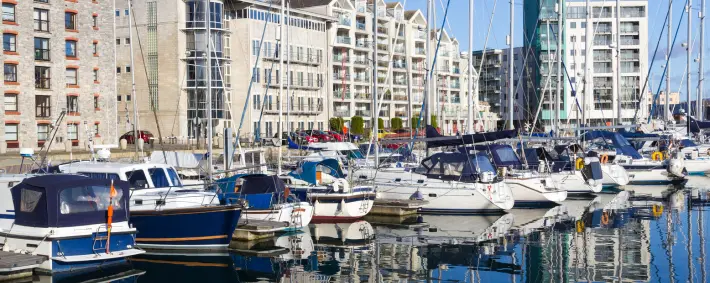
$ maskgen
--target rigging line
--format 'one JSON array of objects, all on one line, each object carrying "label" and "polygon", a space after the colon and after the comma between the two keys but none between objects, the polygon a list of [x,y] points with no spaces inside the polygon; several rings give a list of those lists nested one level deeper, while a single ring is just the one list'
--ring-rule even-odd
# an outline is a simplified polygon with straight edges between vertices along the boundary
[{"label": "rigging line", "polygon": [[[665,77],[665,75],[668,69],[668,62],[670,59],[670,55],[674,49],[676,40],[684,17],[686,12],[681,12],[676,30],[674,36],[673,40],[668,53],[669,55],[667,59],[662,73],[661,78]],[[662,35],[666,25],[664,23],[661,33],[659,35],[659,39],[656,45],[656,49],[652,58],[648,73],[643,87],[641,95],[639,97],[638,104],[645,97],[645,93],[643,93],[643,90],[645,90],[647,84],[653,67]],[[652,105],[651,113],[655,112],[656,104],[655,102],[658,98],[663,83],[662,79],[658,88],[653,100],[654,102]],[[636,119],[638,115],[638,106],[634,115],[634,119]],[[668,18],[668,14],[670,13],[670,7],[666,15],[666,20],[663,22],[667,22]],[[651,115],[648,116],[647,123],[650,123]],[[687,6],[689,0],[686,0],[685,6]],[[670,32],[670,30],[667,31]]]},{"label": "rigging line", "polygon": [[[161,150],[163,154],[164,162],[167,164],[168,161],[163,142],[163,138],[161,129],[157,114],[157,97],[149,97],[153,105],[149,105],[152,111],[155,120],[159,138],[159,143]],[[129,5],[131,15],[129,16],[133,17],[134,29],[135,29],[138,42],[139,49],[143,60],[143,68],[146,75],[146,81],[148,85],[150,85],[150,81],[148,77],[148,71],[145,62],[147,62],[146,58],[143,51],[141,39],[140,34],[138,30],[137,23],[135,16],[135,11],[133,5]],[[150,94],[152,93],[151,89],[149,86],[149,95],[154,96]],[[136,72],[133,68],[132,72]],[[133,99],[137,99],[134,96]],[[131,66],[132,68],[135,66]]]},{"label": "rigging line", "polygon": [[[271,87],[271,79],[273,72],[275,66],[276,60],[273,60],[270,67],[268,74],[268,78],[266,78],[266,71],[265,74],[266,90],[264,91],[263,100],[258,121],[257,122],[257,129],[255,132],[255,141],[259,141],[261,132],[261,123],[266,105],[267,99],[268,98],[270,108],[272,105],[272,100],[270,96],[268,96],[270,85]],[[278,54],[279,58],[284,55],[282,51],[282,39],[281,34],[282,33],[278,32],[279,36],[278,42],[275,48],[275,54]],[[279,17],[279,25],[274,25],[274,33],[279,30],[279,26],[284,19]],[[270,18],[273,18],[273,12],[269,9]],[[279,70],[279,77],[283,73],[282,70]],[[277,83],[284,83],[280,79]],[[255,72],[259,72],[258,68]],[[276,107],[279,107],[278,103]]]}]

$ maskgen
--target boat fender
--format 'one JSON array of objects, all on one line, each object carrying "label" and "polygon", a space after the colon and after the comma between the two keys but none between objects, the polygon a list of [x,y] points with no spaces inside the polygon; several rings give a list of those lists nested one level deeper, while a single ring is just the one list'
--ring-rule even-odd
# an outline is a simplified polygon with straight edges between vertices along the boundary
[{"label": "boat fender", "polygon": [[602,212],[601,223],[605,225],[609,224],[609,215],[607,211]]},{"label": "boat fender", "polygon": [[602,154],[600,160],[600,161],[602,164],[606,164],[607,163],[609,158],[608,154]]},{"label": "boat fender", "polygon": [[664,157],[662,152],[657,151],[653,153],[651,157],[653,158],[651,159],[655,161],[662,160],[663,160],[663,156]]},{"label": "boat fender", "polygon": [[415,192],[411,195],[409,199],[412,200],[423,200],[423,194],[419,191],[417,191]]},{"label": "boat fender", "polygon": [[656,217],[660,217],[663,213],[663,209],[664,209],[662,205],[658,205],[654,204],[652,207],[652,211],[654,216]]},{"label": "boat fender", "polygon": [[583,221],[581,220],[577,220],[576,223],[576,230],[579,234],[580,233],[584,231],[584,226],[585,226]]},{"label": "boat fender", "polygon": [[576,170],[580,170],[584,167],[584,163],[585,163],[583,158],[580,157],[576,159],[575,166]]}]

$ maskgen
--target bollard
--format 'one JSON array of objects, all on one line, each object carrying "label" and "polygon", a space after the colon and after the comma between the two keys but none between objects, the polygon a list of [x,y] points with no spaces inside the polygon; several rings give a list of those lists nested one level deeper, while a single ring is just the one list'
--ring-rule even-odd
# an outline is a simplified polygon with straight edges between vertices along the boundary
[{"label": "bollard", "polygon": [[120,149],[122,150],[126,150],[127,148],[127,140],[125,139],[120,139]]}]

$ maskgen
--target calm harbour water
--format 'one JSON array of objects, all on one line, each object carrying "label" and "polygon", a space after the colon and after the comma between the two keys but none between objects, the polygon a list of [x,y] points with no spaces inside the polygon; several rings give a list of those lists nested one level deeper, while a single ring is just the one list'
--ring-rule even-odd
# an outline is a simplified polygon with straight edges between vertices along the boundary
[{"label": "calm harbour water", "polygon": [[[710,177],[693,177],[685,187],[659,186],[630,187],[624,192],[568,201],[556,208],[515,210],[508,214],[495,216],[438,216],[426,215],[407,219],[375,218],[349,223],[312,224],[304,233],[282,236],[268,241],[233,247],[238,251],[227,254],[179,255],[151,253],[132,259],[131,271],[110,271],[96,277],[111,276],[102,282],[154,282],[158,283],[197,282],[500,282],[707,282],[710,277],[709,263],[705,262],[705,253],[710,251],[706,237],[710,235]],[[33,281],[50,282],[84,282],[88,278],[62,278],[35,277]]]}]

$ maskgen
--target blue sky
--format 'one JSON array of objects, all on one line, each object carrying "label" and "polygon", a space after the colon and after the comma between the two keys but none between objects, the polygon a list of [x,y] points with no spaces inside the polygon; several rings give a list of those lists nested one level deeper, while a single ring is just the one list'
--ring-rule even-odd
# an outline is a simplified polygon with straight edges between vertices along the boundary
[{"label": "blue sky", "polygon": [[[505,39],[509,31],[509,0],[474,0],[474,50],[479,50],[483,48],[491,16],[493,17],[487,48],[507,48]],[[680,44],[687,42],[687,13],[681,25],[671,59],[671,91],[680,91],[682,100],[685,100],[685,94],[686,86],[684,78],[686,62],[686,50]],[[450,6],[446,23],[443,28],[459,40],[462,50],[468,50],[468,0],[450,0]],[[649,45],[649,68],[667,10],[668,0],[651,0],[648,5],[649,31],[648,37]],[[665,51],[667,47],[666,30],[663,34],[649,84],[654,93],[658,87],[659,81],[665,63]],[[522,46],[523,41],[522,36],[523,29],[522,20],[522,6],[523,0],[516,0],[515,5],[515,46]],[[692,42],[694,42],[693,56],[697,59],[699,47],[699,22],[698,13],[700,9],[700,0],[694,0],[692,18],[694,32]],[[672,16],[674,33],[679,17],[685,6],[685,0],[675,0],[673,4]],[[444,7],[448,0],[434,0],[436,8],[437,27],[441,27],[444,13]],[[421,9],[424,13],[426,6],[426,0],[401,0],[405,5],[406,9]],[[695,96],[696,92],[698,65],[696,61],[691,64],[693,91],[691,95]],[[706,30],[705,70],[710,70],[710,40],[707,36]],[[705,97],[710,99],[710,82],[705,82]],[[615,0],[592,0],[613,3]],[[706,28],[710,30],[710,22],[706,22]],[[706,78],[710,78],[710,72],[706,72]]]}]

